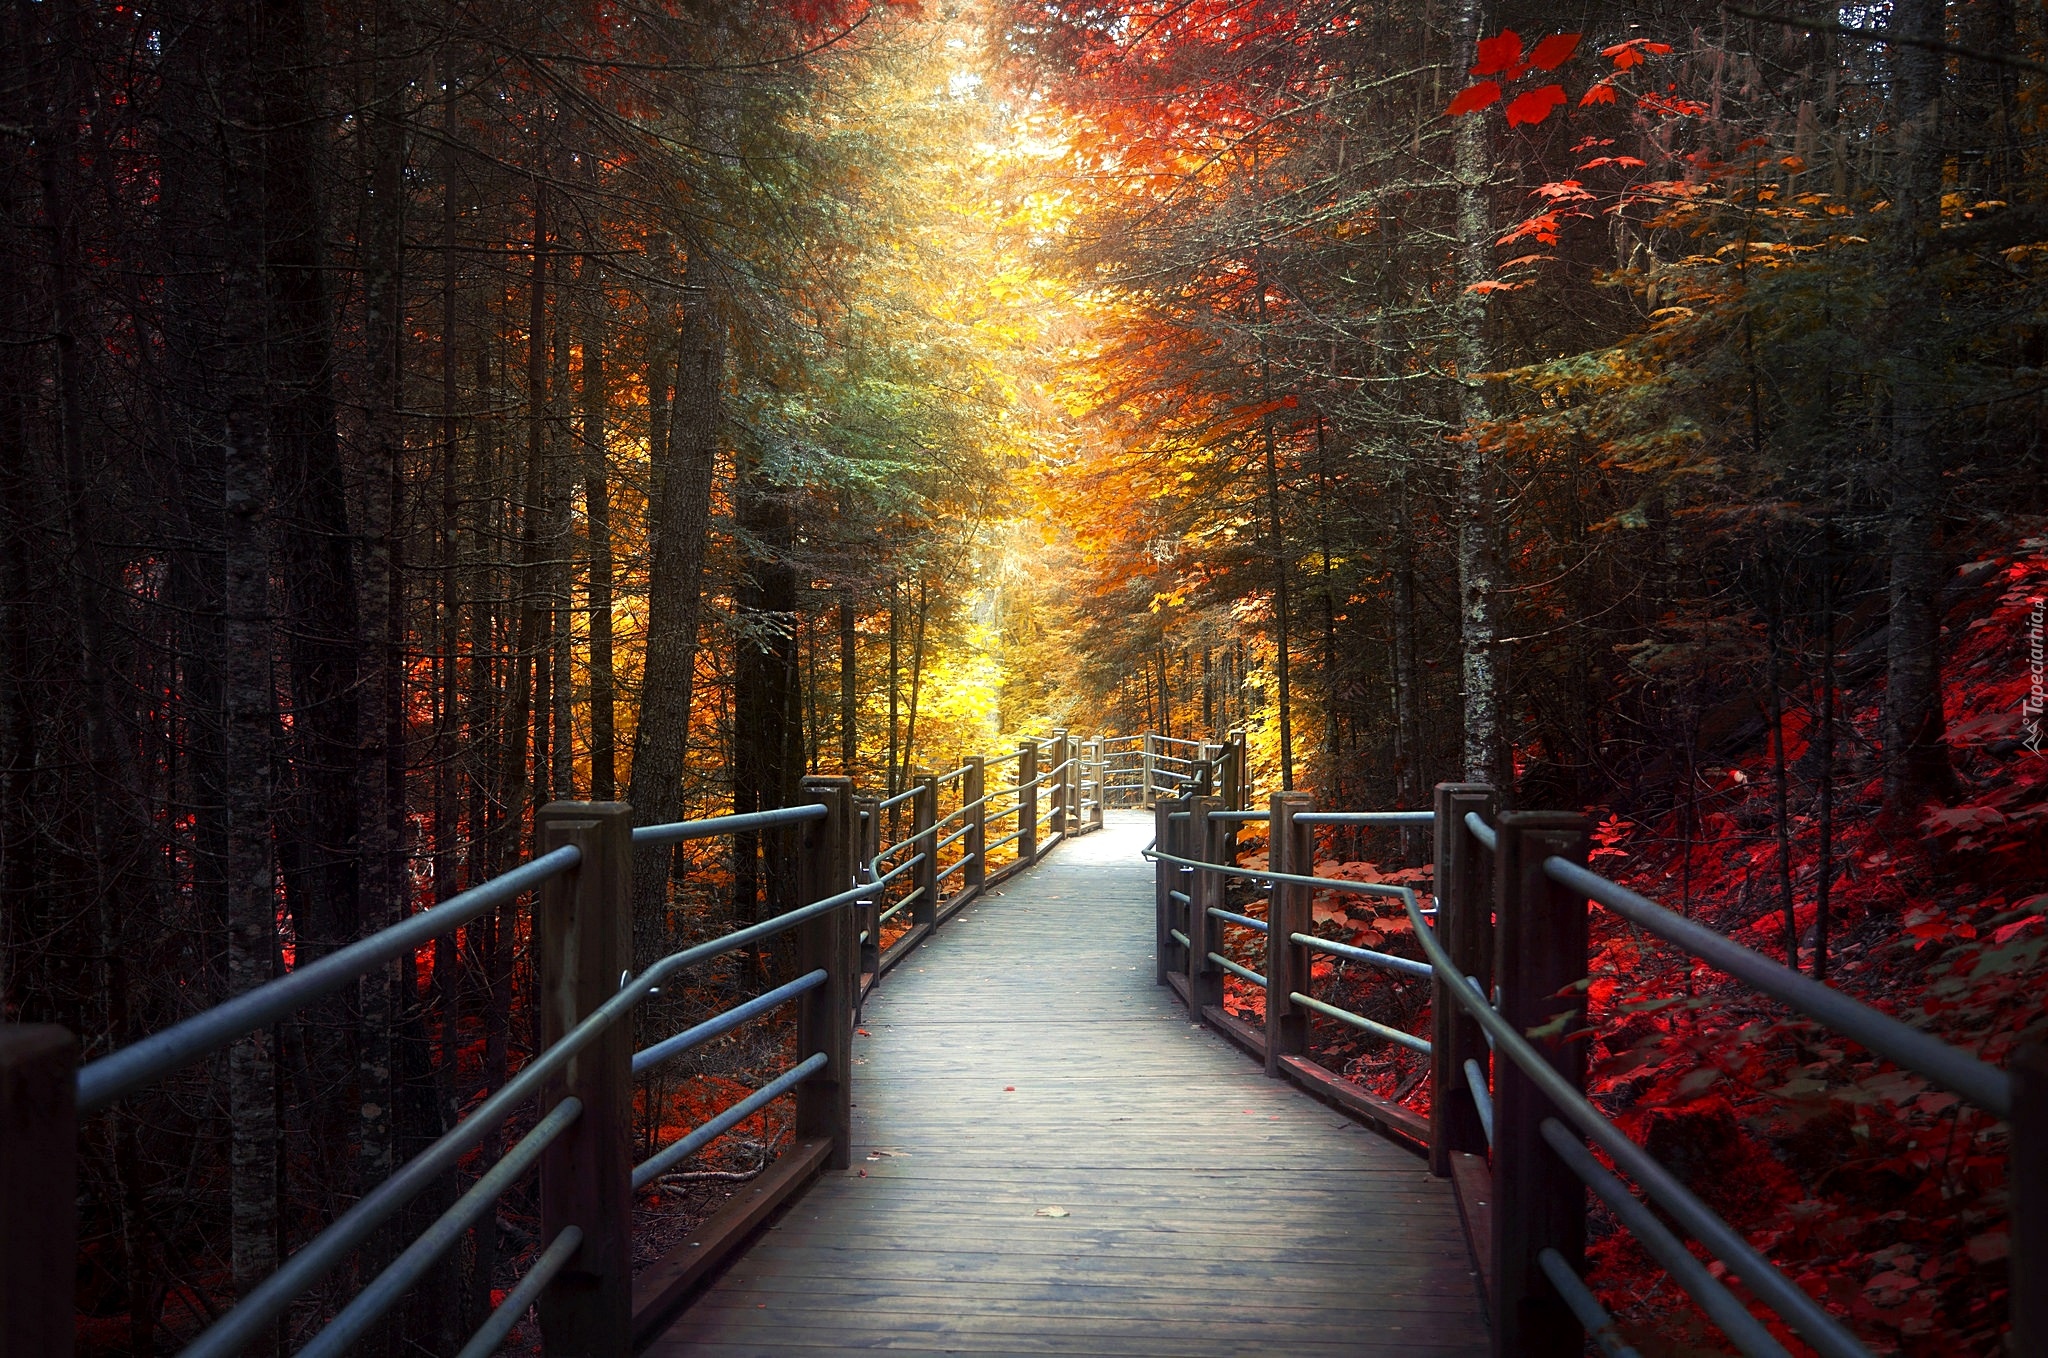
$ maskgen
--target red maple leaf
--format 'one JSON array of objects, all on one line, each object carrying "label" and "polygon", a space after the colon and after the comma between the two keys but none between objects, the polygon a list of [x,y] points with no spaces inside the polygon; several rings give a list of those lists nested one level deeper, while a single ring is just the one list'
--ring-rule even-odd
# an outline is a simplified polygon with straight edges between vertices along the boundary
[{"label": "red maple leaf", "polygon": [[1446,116],[1456,116],[1477,111],[1493,104],[1502,98],[1502,89],[1498,83],[1488,80],[1473,85],[1460,92],[1451,102],[1446,111]]},{"label": "red maple leaf", "polygon": [[1528,66],[1534,69],[1548,71],[1556,68],[1572,56],[1581,38],[1579,33],[1559,33],[1543,38],[1528,56]]},{"label": "red maple leaf", "polygon": [[1493,38],[1480,40],[1477,46],[1477,62],[1470,73],[1479,76],[1503,75],[1510,80],[1517,78],[1525,68],[1522,59],[1522,39],[1512,30],[1507,30]]},{"label": "red maple leaf", "polygon": [[1596,104],[1612,104],[1616,102],[1616,88],[1609,80],[1602,80],[1587,89],[1580,101],[1580,107]]},{"label": "red maple leaf", "polygon": [[1602,50],[1601,54],[1612,59],[1617,70],[1626,70],[1645,61],[1648,55],[1667,55],[1673,50],[1671,44],[1642,39],[1632,39]]},{"label": "red maple leaf", "polygon": [[1525,123],[1534,124],[1544,121],[1553,109],[1566,103],[1566,95],[1561,85],[1552,84],[1526,91],[1507,104],[1506,117],[1510,127]]}]

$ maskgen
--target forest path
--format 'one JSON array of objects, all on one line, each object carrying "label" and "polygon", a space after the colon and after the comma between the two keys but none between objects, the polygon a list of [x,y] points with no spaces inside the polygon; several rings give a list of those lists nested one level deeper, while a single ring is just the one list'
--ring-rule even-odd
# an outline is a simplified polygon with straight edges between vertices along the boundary
[{"label": "forest path", "polygon": [[854,1170],[824,1174],[649,1350],[662,1358],[869,1352],[1100,1355],[1482,1355],[1488,1338],[1451,1191],[1418,1159],[1262,1072],[1211,1031],[1190,1025],[1168,989],[1153,984],[1153,871],[1139,854],[1152,832],[1148,814],[1110,812],[1105,831],[1074,839],[975,903],[903,962],[871,996],[855,1053]]}]

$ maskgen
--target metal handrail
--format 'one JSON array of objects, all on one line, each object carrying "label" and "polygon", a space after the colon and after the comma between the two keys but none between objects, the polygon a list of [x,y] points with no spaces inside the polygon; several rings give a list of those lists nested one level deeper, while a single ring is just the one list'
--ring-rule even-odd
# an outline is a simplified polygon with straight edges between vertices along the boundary
[{"label": "metal handrail", "polygon": [[295,1358],[342,1358],[370,1327],[434,1266],[461,1238],[540,1157],[543,1152],[581,1113],[583,1104],[572,1095],[563,1100],[348,1303],[298,1353]]},{"label": "metal handrail", "polygon": [[974,827],[970,825],[962,827],[950,835],[943,838],[935,845],[935,850],[942,851],[963,837],[971,833]]},{"label": "metal handrail", "polygon": [[1630,921],[1886,1058],[1950,1090],[2003,1120],[2011,1116],[2013,1080],[2004,1072],[1933,1036],[1673,913],[1645,897],[1565,859],[1551,855],[1541,864],[1547,877],[1595,901]]},{"label": "metal handrail", "polygon": [[677,971],[779,934],[858,899],[872,890],[872,884],[862,884],[754,925],[675,953],[649,966],[554,1043],[538,1052],[510,1079],[463,1119],[356,1201],[184,1349],[179,1358],[232,1358],[286,1307],[334,1267],[379,1226],[474,1147],[570,1061]]},{"label": "metal handrail", "polygon": [[1222,955],[1214,952],[1209,952],[1206,957],[1239,977],[1265,988],[1268,983],[1266,977],[1241,965]]},{"label": "metal handrail", "polygon": [[633,1054],[631,1073],[637,1077],[656,1066],[777,1008],[783,1003],[825,983],[829,975],[822,967],[670,1037]]},{"label": "metal handrail", "polygon": [[489,1358],[522,1319],[547,1285],[575,1254],[583,1238],[582,1228],[568,1224],[535,1261],[526,1274],[507,1294],[457,1356],[461,1358]]},{"label": "metal handrail", "polygon": [[922,786],[915,785],[894,796],[880,801],[877,805],[879,810],[888,810],[912,800],[921,794],[923,790]]},{"label": "metal handrail", "polygon": [[1435,819],[1434,811],[1378,811],[1374,812],[1305,812],[1294,816],[1294,823],[1311,826],[1416,826],[1433,824]]},{"label": "metal handrail", "polygon": [[[1467,988],[1453,984],[1442,988],[1469,1011],[1493,1040],[1496,1053],[1505,1053],[1557,1108],[1692,1235],[1826,1358],[1870,1358],[1867,1350],[1828,1312],[1776,1268],[1641,1147],[1620,1132],[1490,1004]],[[1436,968],[1455,975],[1449,956],[1419,914],[1414,894],[1399,887],[1419,940]]]},{"label": "metal handrail", "polygon": [[988,844],[984,848],[984,854],[991,853],[995,850],[1022,839],[1027,831],[1021,829],[1017,832]]},{"label": "metal handrail", "polygon": [[960,807],[935,821],[935,827],[943,826],[981,806],[984,806],[988,799],[988,793],[974,801],[965,803]]},{"label": "metal handrail", "polygon": [[631,832],[631,842],[637,846],[656,845],[802,823],[825,818],[828,810],[822,803],[810,803],[802,805],[634,828]]},{"label": "metal handrail", "polygon": [[1222,919],[1232,923],[1251,928],[1261,933],[1268,933],[1270,927],[1267,921],[1229,911],[1219,907],[1207,907],[1206,913],[1210,916]]},{"label": "metal handrail", "polygon": [[969,766],[964,764],[949,772],[938,776],[936,780],[940,786],[944,786],[963,777],[968,770]]},{"label": "metal handrail", "polygon": [[[1266,821],[1270,819],[1270,812],[1260,811],[1241,810],[1239,811],[1213,811],[1208,813],[1206,819],[1210,820],[1236,823],[1243,822]],[[1302,819],[1296,817],[1297,823]]]},{"label": "metal handrail", "polygon": [[431,908],[149,1036],[80,1068],[77,1074],[77,1112],[82,1116],[101,1111],[123,1096],[245,1036],[350,983],[373,968],[400,957],[581,863],[581,849],[569,844],[534,859]]},{"label": "metal handrail", "polygon": [[1463,821],[1468,830],[1481,845],[1490,852],[1497,852],[1497,835],[1493,827],[1489,826],[1477,813],[1467,811],[1463,817]]},{"label": "metal handrail", "polygon": [[1292,933],[1291,942],[1319,951],[1394,972],[1427,978],[1434,976],[1434,969],[1427,963],[1341,943],[1302,933]]},{"label": "metal handrail", "polygon": [[633,1171],[632,1186],[635,1191],[642,1189],[673,1165],[687,1159],[726,1131],[793,1088],[810,1075],[828,1064],[826,1053],[813,1054],[749,1096],[719,1114],[638,1166]]},{"label": "metal handrail", "polygon": [[1298,992],[1290,992],[1289,1000],[1313,1011],[1338,1020],[1366,1032],[1425,1054],[1432,1053],[1432,1045],[1428,1040]]}]

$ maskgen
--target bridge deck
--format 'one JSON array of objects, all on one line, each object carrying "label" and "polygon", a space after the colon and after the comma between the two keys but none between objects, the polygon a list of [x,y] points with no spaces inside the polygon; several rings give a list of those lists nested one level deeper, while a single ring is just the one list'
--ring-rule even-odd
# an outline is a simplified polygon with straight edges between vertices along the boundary
[{"label": "bridge deck", "polygon": [[1192,1026],[1152,975],[1152,871],[1140,858],[1150,817],[1112,812],[1107,830],[1072,841],[965,912],[895,970],[871,998],[856,1049],[855,1171],[825,1175],[651,1348],[651,1354],[783,1357],[884,1349],[910,1353],[1187,1355],[1481,1355],[1487,1348],[1477,1289],[1449,1190],[1417,1159],[1262,1073],[1215,1034]]}]

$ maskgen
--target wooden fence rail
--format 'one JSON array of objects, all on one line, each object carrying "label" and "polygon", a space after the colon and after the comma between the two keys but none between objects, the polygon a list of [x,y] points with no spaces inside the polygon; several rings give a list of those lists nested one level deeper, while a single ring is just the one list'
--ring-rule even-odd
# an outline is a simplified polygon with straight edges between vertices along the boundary
[{"label": "wooden fence rail", "polygon": [[[1869,1352],[1827,1307],[1798,1288],[1584,1098],[1589,907],[1602,907],[2009,1123],[2010,1329],[2006,1352],[2016,1358],[2048,1358],[2048,1048],[2025,1046],[2004,1071],[1789,970],[1586,869],[1587,819],[1575,813],[1500,810],[1494,789],[1474,784],[1438,784],[1432,811],[1318,812],[1306,793],[1273,793],[1264,812],[1237,810],[1212,793],[1214,766],[1194,759],[1182,774],[1159,774],[1154,820],[1156,980],[1173,988],[1196,1020],[1211,1025],[1267,1067],[1427,1156],[1432,1172],[1452,1179],[1488,1298],[1493,1351],[1500,1358],[1578,1358],[1589,1341],[1606,1355],[1634,1355],[1583,1280],[1588,1191],[1601,1198],[1745,1355],[1785,1358],[1787,1350],[1679,1236],[1689,1236],[1812,1349],[1828,1358],[1869,1358]],[[1426,824],[1435,834],[1434,910],[1405,887],[1314,876],[1316,831],[1354,826],[1412,830]],[[1430,1112],[1426,1119],[1315,1063],[1307,1045],[1311,1018],[1326,1017],[1429,1057]],[[1429,979],[1432,998],[1428,1038],[1393,1029],[1309,994],[1314,955]],[[1315,937],[1310,903],[1323,890],[1400,900],[1427,961],[1399,957]],[[1248,1023],[1222,1007],[1226,974],[1265,990],[1264,1025]],[[1245,821],[1267,822],[1266,867],[1240,867],[1230,835]],[[1249,879],[1265,892],[1263,917],[1228,903],[1224,883]],[[1231,958],[1220,940],[1231,926],[1263,938],[1262,958]],[[1147,767],[1168,763],[1150,736],[1136,747]],[[1588,1146],[1634,1182],[1627,1186]]]},{"label": "wooden fence rail", "polygon": [[[533,1129],[299,1350],[309,1358],[340,1358],[529,1170],[538,1170],[542,1251],[460,1355],[487,1358],[531,1305],[538,1307],[547,1358],[617,1358],[647,1344],[750,1233],[819,1171],[851,1163],[852,1031],[859,1003],[883,973],[990,886],[1040,859],[1065,838],[1101,826],[1102,745],[1062,733],[1019,746],[1014,808],[991,812],[984,779],[1000,761],[976,755],[944,775],[920,774],[908,794],[910,837],[881,847],[889,800],[857,799],[847,778],[806,778],[799,806],[636,829],[626,803],[552,803],[535,813],[536,859],[392,927],[81,1068],[73,1035],[50,1025],[0,1025],[0,1358],[66,1358],[73,1352],[77,1141],[80,1118],[282,1019],[433,939],[537,891],[532,917],[537,1051],[443,1136],[341,1214],[182,1350],[186,1358],[229,1358],[268,1333],[291,1304],[346,1261],[379,1225],[537,1098]],[[796,835],[800,908],[663,958],[630,978],[633,847],[760,831]],[[780,1076],[636,1166],[631,1155],[633,1081],[650,1069],[788,1004],[795,1004],[798,1060]],[[633,1278],[631,1225],[634,1193],[782,1095],[795,1098],[794,1144],[689,1240]],[[629,1015],[672,975],[787,932],[794,933],[795,979],[635,1053]],[[989,826],[1015,816],[1009,861],[992,868]],[[1040,788],[1051,789],[1050,832],[1040,837]],[[884,928],[907,904],[912,916],[891,942]]]}]

